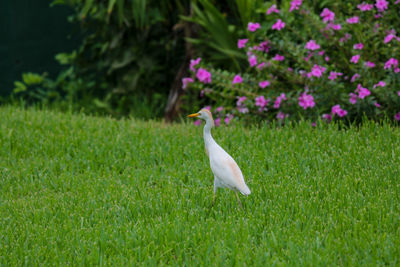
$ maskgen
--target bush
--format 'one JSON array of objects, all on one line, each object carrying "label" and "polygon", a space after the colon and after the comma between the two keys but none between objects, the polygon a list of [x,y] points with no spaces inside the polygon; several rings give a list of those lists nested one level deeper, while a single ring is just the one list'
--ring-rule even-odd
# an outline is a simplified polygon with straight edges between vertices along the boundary
[{"label": "bush", "polygon": [[34,74],[45,78],[38,84],[26,84],[24,80],[16,82],[16,89],[13,97],[20,97],[25,102],[55,103],[91,113],[104,114],[110,114],[114,116],[132,115],[143,118],[158,117],[162,116],[169,92],[185,54],[183,30],[176,25],[180,22],[179,15],[188,8],[190,1],[184,0],[171,2],[161,1],[87,0],[53,0],[52,5],[69,5],[75,10],[74,14],[68,18],[70,22],[81,25],[82,33],[73,33],[83,35],[82,42],[73,52],[56,54],[56,60],[65,67],[56,80],[51,80],[40,74]]},{"label": "bush", "polygon": [[199,93],[199,98],[190,100],[199,107],[207,104],[212,105],[217,113],[218,122],[223,118],[228,124],[233,116],[242,118],[248,121],[256,121],[262,119],[284,121],[304,118],[314,121],[320,118],[329,121],[338,119],[359,123],[364,115],[371,119],[379,119],[386,115],[400,121],[400,69],[398,52],[400,43],[400,36],[394,30],[400,28],[400,0],[390,3],[384,0],[377,0],[374,4],[345,2],[337,2],[329,6],[314,8],[299,0],[283,3],[280,7],[269,4],[259,8],[265,14],[260,22],[248,22],[247,35],[238,40],[238,49],[245,49],[250,67],[243,73],[235,73],[215,68],[200,59],[192,60],[191,67],[192,76],[184,79],[184,86]]},{"label": "bush", "polygon": [[32,104],[38,102],[46,104],[54,100],[59,100],[60,96],[56,89],[52,80],[47,78],[47,72],[41,75],[34,73],[27,72],[22,74],[22,81],[14,81],[14,88],[12,92],[12,96],[14,100],[20,98],[27,104]]}]

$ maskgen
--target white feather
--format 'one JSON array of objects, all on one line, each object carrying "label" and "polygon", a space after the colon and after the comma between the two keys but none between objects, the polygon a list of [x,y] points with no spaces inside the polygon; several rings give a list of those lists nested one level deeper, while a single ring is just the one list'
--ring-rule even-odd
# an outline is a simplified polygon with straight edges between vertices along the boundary
[{"label": "white feather", "polygon": [[239,167],[233,158],[221,147],[216,143],[211,134],[211,129],[214,125],[211,113],[207,110],[201,110],[199,113],[199,118],[205,119],[206,123],[203,132],[203,134],[206,150],[208,153],[210,164],[211,169],[214,174],[216,180],[214,182],[214,191],[219,187],[226,187],[231,189],[240,191],[244,195],[249,195],[251,192],[244,180],[243,175]]}]

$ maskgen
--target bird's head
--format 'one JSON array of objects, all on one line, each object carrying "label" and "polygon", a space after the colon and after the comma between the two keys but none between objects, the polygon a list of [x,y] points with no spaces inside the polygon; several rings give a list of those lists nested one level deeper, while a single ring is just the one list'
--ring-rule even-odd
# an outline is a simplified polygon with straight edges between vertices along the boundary
[{"label": "bird's head", "polygon": [[205,120],[206,122],[210,122],[210,123],[214,124],[213,121],[212,113],[209,110],[205,109],[201,109],[199,112],[188,115],[188,117],[196,117]]}]

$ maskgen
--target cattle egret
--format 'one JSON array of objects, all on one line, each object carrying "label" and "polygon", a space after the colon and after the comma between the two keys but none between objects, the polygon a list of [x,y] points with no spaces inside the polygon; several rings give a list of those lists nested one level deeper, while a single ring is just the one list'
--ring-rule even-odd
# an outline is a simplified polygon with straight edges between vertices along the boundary
[{"label": "cattle egret", "polygon": [[233,158],[221,147],[216,143],[211,134],[211,129],[214,125],[214,121],[211,112],[205,108],[196,113],[188,115],[188,117],[196,117],[205,120],[206,123],[203,130],[203,134],[205,145],[205,149],[210,161],[210,166],[214,176],[214,188],[213,201],[212,205],[214,205],[216,192],[219,187],[234,190],[240,207],[243,207],[237,194],[237,190],[244,195],[249,195],[251,192],[244,180],[241,170]]}]

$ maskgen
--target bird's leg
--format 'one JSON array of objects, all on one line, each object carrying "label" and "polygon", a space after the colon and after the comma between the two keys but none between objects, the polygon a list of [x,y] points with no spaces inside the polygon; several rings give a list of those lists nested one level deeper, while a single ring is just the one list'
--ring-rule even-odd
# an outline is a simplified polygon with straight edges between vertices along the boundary
[{"label": "bird's leg", "polygon": [[214,191],[213,195],[213,199],[211,205],[209,207],[209,213],[211,211],[214,206],[216,197],[216,192]]},{"label": "bird's leg", "polygon": [[243,212],[243,207],[237,192],[235,192],[236,197],[238,201],[240,207]]},{"label": "bird's leg", "polygon": [[216,194],[218,187],[218,181],[216,177],[214,177],[214,186],[213,195],[213,199],[212,203],[211,208],[214,206],[216,198]]}]

